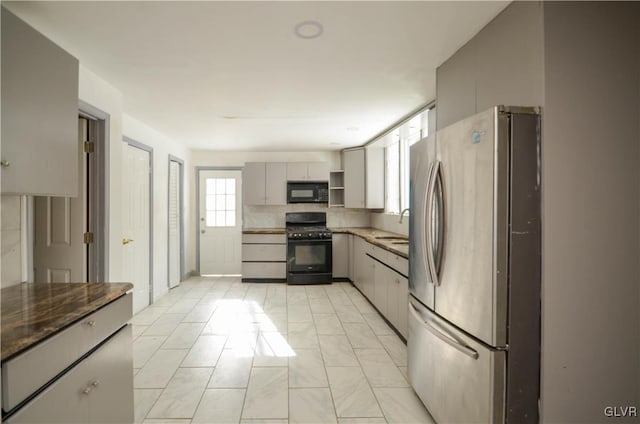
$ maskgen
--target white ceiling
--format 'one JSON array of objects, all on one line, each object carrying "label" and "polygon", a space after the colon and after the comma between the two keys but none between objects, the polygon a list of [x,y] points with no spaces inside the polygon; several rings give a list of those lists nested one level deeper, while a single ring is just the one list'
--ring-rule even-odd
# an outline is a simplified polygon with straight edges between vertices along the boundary
[{"label": "white ceiling", "polygon": [[[471,38],[506,6],[509,2],[395,2],[242,2],[166,2],[21,1],[4,3],[8,8],[78,58],[83,65],[123,92],[125,112],[174,139],[196,149],[286,151],[333,150],[363,144],[408,114],[435,99],[435,69]],[[311,20],[321,22],[324,33],[314,40],[295,37],[294,28],[298,23]]]}]

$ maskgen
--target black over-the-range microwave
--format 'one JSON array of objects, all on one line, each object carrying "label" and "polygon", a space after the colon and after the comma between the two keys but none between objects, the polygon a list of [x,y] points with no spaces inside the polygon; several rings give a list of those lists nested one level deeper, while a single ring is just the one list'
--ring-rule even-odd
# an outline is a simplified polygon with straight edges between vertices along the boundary
[{"label": "black over-the-range microwave", "polygon": [[287,203],[328,203],[328,194],[329,196],[328,182],[287,182]]}]

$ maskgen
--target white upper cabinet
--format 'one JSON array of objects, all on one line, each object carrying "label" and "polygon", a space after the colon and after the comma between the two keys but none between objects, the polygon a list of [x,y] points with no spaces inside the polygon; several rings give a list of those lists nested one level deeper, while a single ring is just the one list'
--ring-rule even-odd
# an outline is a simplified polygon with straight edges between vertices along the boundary
[{"label": "white upper cabinet", "polygon": [[359,208],[380,209],[384,208],[385,193],[384,182],[385,184],[384,161],[384,149],[380,148],[359,148],[348,150],[343,152],[344,177],[344,203],[346,208]]},{"label": "white upper cabinet", "polygon": [[348,150],[343,152],[344,184],[344,203],[346,208],[365,208],[365,151],[363,147],[359,149]]},{"label": "white upper cabinet", "polygon": [[329,181],[329,166],[328,162],[310,162],[306,165],[308,165],[308,179],[312,181]]},{"label": "white upper cabinet", "polygon": [[77,196],[79,180],[78,150],[80,146],[78,138],[78,60],[69,54],[7,10],[2,7],[1,28],[1,71],[2,105],[1,117],[2,159],[1,193],[66,196]]},{"label": "white upper cabinet", "polygon": [[286,194],[287,172],[287,164],[284,163],[269,162],[265,164],[265,182],[266,186],[265,191],[266,194],[265,205],[286,205],[287,201]]},{"label": "white upper cabinet", "polygon": [[246,162],[243,171],[243,184],[244,192],[243,201],[245,205],[285,205],[286,201],[287,163]]},{"label": "white upper cabinet", "polygon": [[287,165],[287,181],[329,181],[329,164],[326,162],[289,162]]},{"label": "white upper cabinet", "polygon": [[243,203],[246,205],[264,205],[266,200],[265,169],[265,162],[246,162],[243,171],[243,181],[242,185],[243,189]]}]

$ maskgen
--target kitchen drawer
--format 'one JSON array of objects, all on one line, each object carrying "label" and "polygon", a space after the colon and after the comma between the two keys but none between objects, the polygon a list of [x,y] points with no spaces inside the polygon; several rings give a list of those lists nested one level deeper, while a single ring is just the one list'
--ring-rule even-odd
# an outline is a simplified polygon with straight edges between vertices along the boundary
[{"label": "kitchen drawer", "polygon": [[286,262],[242,262],[242,278],[245,279],[249,278],[268,279],[270,278],[275,279],[286,279]]},{"label": "kitchen drawer", "polygon": [[385,263],[396,271],[405,276],[408,276],[408,260],[403,257],[387,251]]},{"label": "kitchen drawer", "polygon": [[273,261],[286,261],[286,245],[282,244],[243,244],[242,249],[242,261],[258,261],[262,262]]},{"label": "kitchen drawer", "polygon": [[7,411],[13,408],[89,351],[97,344],[108,337],[125,324],[132,317],[132,294],[130,293],[110,303],[99,310],[85,317],[58,333],[6,362],[2,366],[2,408]]},{"label": "kitchen drawer", "polygon": [[242,244],[286,244],[286,234],[242,234]]},{"label": "kitchen drawer", "polygon": [[124,327],[106,342],[22,407],[6,421],[10,424],[33,423],[130,423],[134,420],[131,327],[130,325]]}]

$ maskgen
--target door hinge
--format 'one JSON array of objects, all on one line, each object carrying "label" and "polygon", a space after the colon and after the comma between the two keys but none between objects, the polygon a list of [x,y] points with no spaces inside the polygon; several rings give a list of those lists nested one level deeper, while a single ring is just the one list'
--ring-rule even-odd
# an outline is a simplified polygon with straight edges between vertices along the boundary
[{"label": "door hinge", "polygon": [[86,244],[90,244],[94,243],[94,234],[91,232],[85,232],[84,235],[84,243]]},{"label": "door hinge", "polygon": [[83,149],[84,153],[94,153],[95,151],[95,142],[89,141],[85,141],[83,145]]}]

